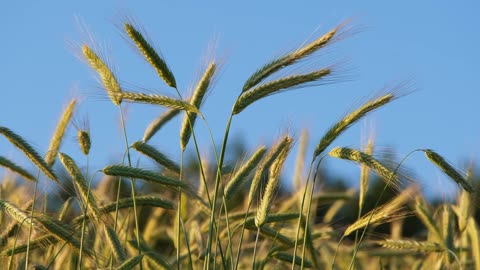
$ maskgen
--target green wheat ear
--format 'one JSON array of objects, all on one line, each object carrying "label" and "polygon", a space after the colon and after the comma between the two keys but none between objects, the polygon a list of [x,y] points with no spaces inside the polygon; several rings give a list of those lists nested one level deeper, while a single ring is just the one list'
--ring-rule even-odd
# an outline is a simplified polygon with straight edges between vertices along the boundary
[{"label": "green wheat ear", "polygon": [[55,173],[50,167],[32,146],[24,139],[9,129],[5,127],[0,127],[0,133],[10,141],[14,146],[18,148],[47,176],[58,184],[60,184]]},{"label": "green wheat ear", "polygon": [[152,45],[145,39],[141,32],[136,29],[133,25],[129,23],[125,23],[124,26],[126,32],[131,39],[134,43],[140,52],[145,58],[148,63],[152,66],[160,77],[164,80],[166,84],[174,88],[177,87],[175,78],[162,56],[156,52]]}]

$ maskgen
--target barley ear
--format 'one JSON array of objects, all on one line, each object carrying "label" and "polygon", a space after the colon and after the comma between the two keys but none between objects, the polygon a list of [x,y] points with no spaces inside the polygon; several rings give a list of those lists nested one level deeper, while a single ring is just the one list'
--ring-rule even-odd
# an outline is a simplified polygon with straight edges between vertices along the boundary
[{"label": "barley ear", "polygon": [[122,97],[120,94],[122,91],[120,85],[112,71],[102,59],[91,49],[86,45],[82,45],[82,52],[84,56],[87,60],[89,64],[99,75],[107,93],[111,100],[116,106],[120,105],[122,101]]},{"label": "barley ear", "polygon": [[230,180],[225,189],[225,199],[230,200],[239,190],[242,186],[247,177],[253,170],[258,164],[263,157],[266,151],[266,147],[261,145],[245,164],[240,167],[240,168],[233,176]]},{"label": "barley ear", "polygon": [[458,184],[465,190],[470,193],[474,192],[473,191],[473,188],[471,184],[441,156],[437,153],[434,151],[430,149],[425,149],[423,150],[428,159],[439,168],[448,176]]},{"label": "barley ear", "polygon": [[431,252],[444,252],[445,248],[437,243],[435,242],[423,242],[410,240],[386,239],[385,240],[378,242],[378,244],[385,248],[394,249],[412,250],[418,252],[430,253]]},{"label": "barley ear", "polygon": [[72,117],[73,113],[76,103],[76,99],[73,99],[64,111],[57,125],[57,127],[52,137],[47,153],[45,157],[45,161],[48,166],[52,167],[56,159],[57,155],[59,149],[68,125]]},{"label": "barley ear", "polygon": [[378,98],[367,102],[357,109],[353,111],[347,115],[342,119],[331,127],[320,140],[314,152],[313,156],[314,158],[320,155],[336,138],[352,125],[368,113],[380,107],[385,105],[390,102],[395,98],[394,94],[389,93]]},{"label": "barley ear", "polygon": [[91,143],[90,134],[88,131],[84,130],[78,130],[77,135],[77,137],[80,147],[81,150],[84,155],[88,155],[91,147]]},{"label": "barley ear", "polygon": [[162,78],[165,82],[165,83],[171,87],[176,88],[176,81],[174,76],[162,56],[156,52],[154,48],[144,37],[140,31],[136,29],[133,25],[129,23],[125,23],[125,30],[128,35],[135,44],[148,63],[153,67],[161,79]]},{"label": "barley ear", "polygon": [[4,157],[0,156],[0,166],[7,168],[13,172],[14,172],[21,176],[27,180],[34,181],[32,182],[37,182],[37,179],[25,169],[19,166],[8,159]]},{"label": "barley ear", "polygon": [[[204,98],[211,84],[211,81],[215,73],[216,69],[216,64],[213,62],[211,62],[206,69],[202,77],[199,81],[193,93],[193,95],[190,99],[190,103],[197,108],[200,108]],[[180,135],[180,144],[182,151],[184,151],[190,139],[192,131],[191,129],[193,128],[196,120],[196,114],[193,114],[186,112],[181,126]]]},{"label": "barley ear", "polygon": [[453,218],[451,207],[447,205],[443,205],[442,214],[442,230],[443,242],[445,247],[447,251],[444,257],[446,260],[446,265],[450,265],[454,259],[452,253],[450,253],[455,251],[454,239]]},{"label": "barley ear", "polygon": [[308,138],[308,133],[306,129],[303,129],[300,138],[300,144],[299,148],[295,165],[295,169],[293,179],[293,184],[294,190],[298,191],[302,188],[303,184],[304,177],[303,172],[305,164],[305,157],[307,148]]},{"label": "barley ear", "polygon": [[145,130],[142,141],[147,142],[161,129],[161,127],[175,117],[177,115],[180,113],[180,110],[174,109],[170,109],[151,122]]},{"label": "barley ear", "polygon": [[15,133],[9,129],[5,127],[0,127],[0,133],[8,139],[14,146],[18,148],[47,176],[58,184],[59,183],[55,174],[53,170],[48,166],[44,160],[32,146],[25,140],[20,136]]},{"label": "barley ear", "polygon": [[244,84],[242,92],[247,91],[277,71],[287,66],[291,65],[300,60],[310,55],[321,48],[324,47],[331,42],[339,29],[338,27],[333,29],[324,35],[318,38],[312,42],[292,52],[282,56],[266,64],[251,75],[249,79]]}]

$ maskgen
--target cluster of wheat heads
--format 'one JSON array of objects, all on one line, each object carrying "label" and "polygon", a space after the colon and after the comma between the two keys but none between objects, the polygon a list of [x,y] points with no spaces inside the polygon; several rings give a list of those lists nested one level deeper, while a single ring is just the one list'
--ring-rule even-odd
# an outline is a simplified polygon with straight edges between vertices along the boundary
[{"label": "cluster of wheat heads", "polygon": [[[60,151],[61,144],[75,111],[76,99],[72,100],[63,113],[44,158],[25,138],[6,127],[0,127],[0,134],[9,141],[39,169],[36,175],[7,158],[0,155],[0,164],[34,186],[32,195],[24,185],[5,177],[0,187],[0,264],[3,269],[301,269],[373,269],[387,267],[393,269],[466,269],[474,268],[480,270],[480,247],[477,223],[473,215],[474,186],[472,182],[432,149],[422,149],[428,159],[462,188],[456,204],[443,204],[434,209],[422,198],[416,186],[401,187],[400,163],[393,167],[374,155],[372,140],[365,149],[334,147],[328,151],[335,139],[366,115],[395,100],[402,92],[399,86],[388,89],[345,115],[321,136],[310,160],[306,160],[307,135],[301,136],[292,192],[279,192],[281,173],[296,138],[286,132],[269,146],[262,145],[234,166],[226,166],[225,160],[231,123],[242,111],[260,99],[291,89],[315,85],[336,76],[334,66],[316,66],[303,73],[293,67],[316,55],[318,51],[341,39],[345,34],[347,25],[340,25],[305,45],[272,60],[257,70],[247,79],[234,104],[223,135],[220,153],[215,150],[214,136],[210,134],[215,158],[213,163],[200,155],[194,128],[197,118],[208,127],[207,121],[201,112],[201,106],[219,71],[219,62],[213,57],[207,64],[190,97],[182,96],[173,73],[159,52],[134,23],[127,20],[124,24],[125,35],[174,94],[166,95],[128,91],[123,88],[112,69],[94,46],[82,44],[81,51],[88,65],[97,73],[108,96],[123,118],[122,103],[129,102],[165,107],[165,111],[146,128],[143,139],[130,144],[124,123],[125,157],[121,163],[106,166],[100,171],[105,176],[97,187],[92,186],[93,175],[88,169],[88,159],[93,140],[87,127],[76,125],[79,148],[86,158],[85,165]],[[326,192],[317,188],[318,166],[327,156],[358,163],[362,169],[360,191]],[[168,157],[152,144],[151,140],[164,125],[178,115],[183,115],[180,131],[180,162]],[[365,212],[370,171],[385,182],[384,192],[375,195],[374,207]],[[405,217],[416,216],[426,229],[413,238],[403,238],[402,229]],[[37,189],[44,174],[68,196],[38,196]],[[350,224],[340,224],[335,218],[347,204],[353,202],[358,208],[358,218]],[[182,157],[191,138],[196,155],[198,172],[187,171]],[[150,159],[162,168],[155,171],[133,165],[131,152]],[[376,226],[390,224],[390,235],[369,234]],[[389,186],[398,192],[391,200],[384,202],[382,196]],[[53,166],[58,157],[66,174],[62,175]],[[324,216],[317,216],[318,207],[326,209]],[[48,207],[52,201],[62,207]],[[308,176],[303,175],[303,168],[308,168]]]}]

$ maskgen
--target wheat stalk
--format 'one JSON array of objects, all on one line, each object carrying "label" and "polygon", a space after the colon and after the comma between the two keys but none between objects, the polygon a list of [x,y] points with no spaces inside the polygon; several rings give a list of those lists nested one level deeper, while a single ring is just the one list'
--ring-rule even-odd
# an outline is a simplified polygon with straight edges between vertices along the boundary
[{"label": "wheat stalk", "polygon": [[165,83],[171,87],[176,88],[176,81],[174,76],[165,61],[161,55],[157,53],[153,46],[145,39],[141,32],[134,27],[131,23],[125,23],[124,26],[126,32],[131,39],[135,44],[138,49],[145,58],[148,63],[154,68],[157,73],[165,82]]},{"label": "wheat stalk", "polygon": [[55,161],[62,141],[66,130],[69,123],[72,117],[73,113],[76,103],[76,99],[72,99],[72,100],[64,111],[58,123],[55,131],[52,137],[47,153],[45,157],[45,161],[48,166],[52,167]]},{"label": "wheat stalk", "polygon": [[0,127],[0,133],[8,139],[13,145],[21,150],[40,170],[42,170],[45,175],[59,184],[56,176],[53,170],[48,166],[44,160],[32,146],[25,140],[20,136],[15,133],[9,129],[5,127]]}]

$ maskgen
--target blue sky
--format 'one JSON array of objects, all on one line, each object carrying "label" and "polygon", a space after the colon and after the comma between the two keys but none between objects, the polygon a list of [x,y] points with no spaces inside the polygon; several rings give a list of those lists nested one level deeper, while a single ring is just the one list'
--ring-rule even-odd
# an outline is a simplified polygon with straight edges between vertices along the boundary
[{"label": "blue sky", "polygon": [[[216,140],[220,142],[229,112],[245,80],[259,67],[272,58],[296,47],[310,37],[318,36],[347,19],[358,33],[332,46],[324,57],[329,64],[341,62],[347,78],[340,83],[300,89],[267,98],[251,106],[234,119],[231,138],[242,138],[251,149],[260,144],[269,144],[287,128],[299,136],[302,127],[310,131],[309,156],[322,135],[332,124],[366,97],[382,88],[400,81],[409,80],[416,91],[383,108],[342,135],[333,145],[358,147],[367,122],[374,126],[377,147],[393,147],[401,157],[416,148],[434,148],[461,169],[466,161],[480,159],[480,127],[477,123],[480,84],[478,73],[480,40],[477,34],[479,4],[474,1],[462,1],[462,5],[439,1],[334,1],[330,3],[309,0],[293,6],[293,2],[276,1],[274,5],[255,1],[243,1],[231,4],[226,1],[175,4],[152,1],[54,1],[48,2],[6,1],[0,4],[0,22],[3,28],[0,56],[1,91],[0,126],[7,126],[24,137],[44,153],[62,110],[72,96],[80,96],[83,101],[77,113],[89,116],[93,142],[91,165],[98,169],[110,162],[118,160],[124,147],[118,123],[118,110],[107,99],[99,97],[102,92],[93,72],[78,58],[77,46],[85,41],[79,30],[77,17],[86,24],[100,43],[106,44],[108,55],[124,85],[144,87],[163,94],[174,94],[124,40],[116,26],[125,14],[131,16],[144,27],[155,44],[160,48],[176,77],[180,90],[186,93],[194,83],[209,45],[214,39],[218,45],[218,54],[224,62],[222,73],[202,110],[210,125]],[[440,196],[450,193],[454,186],[418,152],[407,161],[407,166],[413,169],[426,192]],[[129,105],[127,126],[131,143],[141,137],[145,128],[163,110],[148,106]],[[180,156],[178,144],[180,118],[171,123],[153,139],[152,143],[176,159]],[[346,176],[356,185],[358,168],[342,161],[328,160],[332,173]],[[9,157],[26,167],[34,169],[5,139],[0,139],[0,155]],[[61,150],[80,160],[82,156],[75,143],[73,127]],[[197,122],[202,152],[207,152],[209,144],[202,122]],[[292,170],[286,169],[286,179]]]}]

